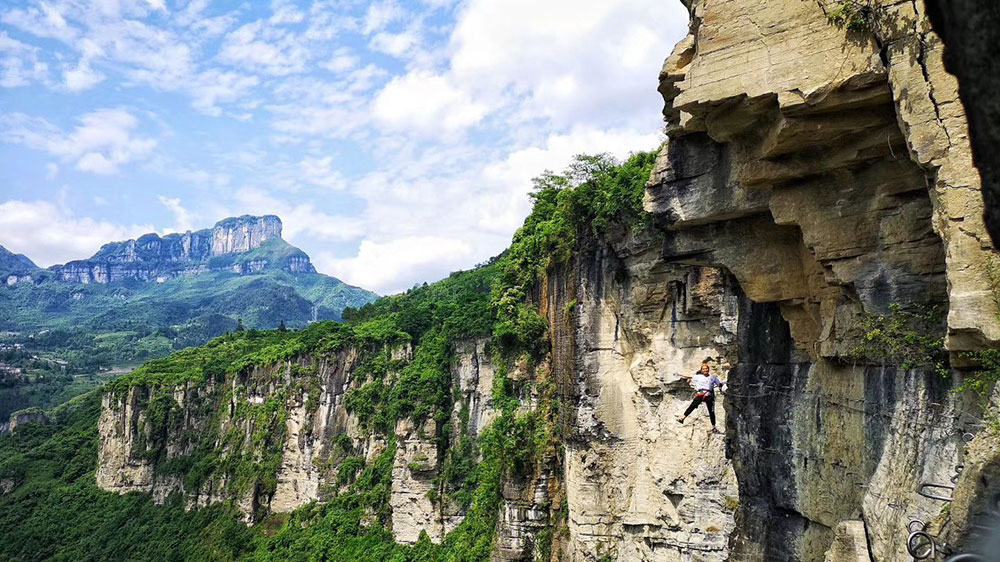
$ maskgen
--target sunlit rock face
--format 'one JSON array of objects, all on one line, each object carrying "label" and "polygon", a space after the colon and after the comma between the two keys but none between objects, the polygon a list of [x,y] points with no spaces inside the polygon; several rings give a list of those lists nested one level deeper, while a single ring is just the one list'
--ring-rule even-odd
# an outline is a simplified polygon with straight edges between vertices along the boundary
[{"label": "sunlit rock face", "polygon": [[[314,273],[315,269],[306,254],[282,241],[282,221],[274,215],[256,216],[245,215],[219,221],[213,228],[168,235],[146,234],[137,239],[106,244],[92,258],[72,262],[52,268],[60,281],[76,283],[109,283],[128,279],[159,282],[182,275],[192,275],[208,271],[229,270],[239,274],[259,273],[267,269],[280,269],[294,273]],[[238,256],[258,249],[268,243],[270,250],[262,255],[241,260]]]},{"label": "sunlit rock face", "polygon": [[[287,511],[335,491],[336,435],[347,434],[356,453],[371,461],[392,443],[391,528],[398,542],[442,541],[465,517],[462,507],[433,500],[448,450],[461,437],[479,437],[497,417],[492,391],[499,371],[521,388],[519,413],[546,408],[558,421],[559,443],[521,474],[504,474],[491,560],[607,561],[909,561],[905,544],[910,520],[921,519],[941,542],[965,549],[1000,489],[1000,454],[969,395],[955,392],[962,375],[953,369],[950,377],[895,359],[858,357],[859,326],[866,315],[890,313],[894,305],[941,307],[944,316],[927,330],[942,335],[954,359],[1000,340],[987,266],[993,258],[982,222],[978,174],[970,159],[964,113],[919,2],[884,2],[866,31],[849,32],[827,19],[833,3],[797,0],[692,0],[691,32],[666,60],[660,79],[668,137],[646,189],[645,207],[654,221],[648,228],[613,228],[601,240],[582,232],[569,263],[551,267],[529,296],[548,321],[549,353],[531,369],[493,363],[489,337],[460,342],[450,351],[454,411],[436,420],[399,421],[386,436],[364,431],[343,406],[344,395],[357,383],[355,351],[317,362],[304,358],[235,380],[173,389],[186,424],[198,424],[202,401],[229,384],[233,399],[261,403],[291,388],[280,467],[274,492],[247,495],[227,483],[207,479],[196,490],[156,473],[141,454],[144,388],[105,398],[98,483],[107,490],[150,490],[156,499],[181,489],[192,506],[231,498],[252,520],[265,510]],[[716,405],[720,434],[712,433],[703,407],[681,424],[676,419],[692,398],[688,376],[706,359],[729,383]],[[179,253],[246,251],[275,230],[255,221],[181,246]],[[955,485],[950,518],[941,518],[946,502],[916,493],[922,483]],[[180,432],[168,438],[167,454],[185,454]],[[79,278],[108,279],[114,271],[83,269]],[[317,377],[321,387],[305,392],[303,376]],[[238,416],[222,417],[229,428],[246,429]],[[263,265],[250,259],[239,266],[251,272]],[[218,402],[223,411],[236,412],[238,403]],[[464,429],[440,440],[445,426]],[[391,357],[405,359],[410,350],[400,347]]]},{"label": "sunlit rock face", "polygon": [[[664,263],[659,240],[627,237],[617,244],[581,254],[571,279],[574,306],[569,311],[564,302],[567,292],[552,291],[554,311],[561,311],[551,320],[571,325],[573,332],[572,368],[561,364],[558,355],[553,368],[571,370],[575,406],[566,431],[565,490],[569,513],[567,551],[573,560],[600,560],[607,555],[615,560],[686,561],[696,552],[701,560],[726,560],[730,558],[729,537],[735,527],[734,510],[739,496],[733,467],[725,457],[725,439],[721,433],[713,433],[703,405],[682,425],[676,421],[692,399],[691,385],[680,374],[691,376],[708,357],[716,368],[734,358],[739,298],[733,282],[717,269]],[[716,403],[719,428],[726,427],[725,400],[722,396]]]},{"label": "sunlit rock face", "polygon": [[976,424],[976,408],[953,390],[955,383],[925,369],[909,370],[900,364],[857,364],[858,323],[864,314],[888,314],[891,305],[939,307],[947,311],[940,328],[952,353],[993,345],[1000,335],[987,269],[994,257],[983,223],[979,175],[971,160],[965,116],[953,77],[943,71],[940,40],[929,28],[920,2],[882,2],[865,30],[849,32],[827,18],[836,2],[693,1],[691,31],[667,59],[660,77],[669,137],[647,189],[646,207],[665,231],[664,259],[718,267],[732,274],[746,299],[740,303],[737,362],[729,377],[727,453],[738,481],[740,504],[730,545],[735,560],[802,560],[845,559],[862,547],[855,538],[864,530],[866,559],[908,561],[905,543],[909,518],[930,519],[940,512],[943,503],[914,493],[922,482],[949,482],[968,449],[959,437]]}]

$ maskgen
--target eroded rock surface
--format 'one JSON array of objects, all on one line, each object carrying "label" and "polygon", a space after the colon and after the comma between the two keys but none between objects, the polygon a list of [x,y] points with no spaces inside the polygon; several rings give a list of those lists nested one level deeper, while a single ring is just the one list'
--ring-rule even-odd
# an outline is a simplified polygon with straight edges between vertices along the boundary
[{"label": "eroded rock surface", "polygon": [[662,253],[668,261],[714,266],[732,273],[748,300],[741,301],[738,361],[729,378],[727,456],[732,460],[741,496],[731,554],[739,560],[822,560],[826,554],[844,556],[841,547],[862,520],[871,556],[880,561],[908,560],[905,545],[907,518],[929,519],[942,503],[915,494],[921,482],[949,482],[961,460],[963,434],[975,419],[976,408],[930,369],[908,369],[898,361],[857,357],[859,321],[868,314],[887,315],[891,306],[937,306],[948,310],[942,328],[952,352],[994,346],[1000,334],[988,269],[994,257],[983,223],[979,175],[971,161],[965,113],[958,100],[955,79],[943,71],[940,42],[930,29],[920,2],[879,1],[865,31],[850,32],[827,19],[836,2],[724,0],[692,1],[691,33],[667,59],[660,77],[669,137],[647,188],[646,206],[667,234]]}]

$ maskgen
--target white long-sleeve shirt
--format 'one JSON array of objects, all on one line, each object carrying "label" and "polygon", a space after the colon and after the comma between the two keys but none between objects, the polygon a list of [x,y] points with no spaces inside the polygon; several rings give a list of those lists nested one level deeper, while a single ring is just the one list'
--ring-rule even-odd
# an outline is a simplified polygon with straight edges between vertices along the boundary
[{"label": "white long-sleeve shirt", "polygon": [[696,390],[714,391],[715,386],[716,387],[722,388],[724,383],[714,375],[703,375],[699,373],[692,376],[692,381],[695,386]]}]

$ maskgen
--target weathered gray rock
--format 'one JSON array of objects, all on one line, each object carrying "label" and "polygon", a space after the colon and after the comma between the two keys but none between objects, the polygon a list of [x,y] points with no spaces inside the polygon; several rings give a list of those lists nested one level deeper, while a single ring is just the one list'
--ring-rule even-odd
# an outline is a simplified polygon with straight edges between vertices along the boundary
[{"label": "weathered gray rock", "polygon": [[27,408],[27,409],[16,411],[11,414],[5,428],[0,425],[0,434],[7,432],[15,433],[18,427],[28,424],[47,424],[51,422],[45,412],[39,408]]},{"label": "weathered gray rock", "polygon": [[[212,270],[229,269],[240,274],[257,273],[267,268],[276,268],[295,273],[314,273],[315,269],[305,253],[289,246],[281,240],[282,221],[274,215],[256,216],[245,215],[220,221],[212,228],[181,234],[171,234],[161,237],[155,234],[147,234],[135,240],[108,243],[90,259],[75,261],[51,268],[61,281],[76,283],[108,283],[127,279],[162,282],[178,276],[193,275]],[[247,260],[219,259],[247,253],[259,248],[267,242],[288,247],[276,253],[277,260],[265,256]],[[9,276],[6,283],[11,284],[24,281],[19,277],[12,283]]]},{"label": "weathered gray rock", "polygon": [[1000,65],[995,58],[995,46],[1000,43],[1000,10],[993,0],[925,0],[929,19],[945,46],[944,57],[945,68],[960,82],[958,91],[967,114],[973,156],[982,178],[982,193],[986,204],[984,218],[995,247],[1000,243],[1000,159],[996,154],[996,148],[1000,143],[1000,101],[995,94],[1000,88]]},{"label": "weathered gray rock", "polygon": [[[941,505],[914,492],[922,481],[949,481],[960,460],[967,402],[936,374],[899,366],[856,365],[857,323],[862,314],[886,314],[891,303],[945,305],[947,345],[951,351],[982,349],[1000,338],[988,269],[993,254],[983,226],[979,176],[971,160],[964,116],[953,78],[942,71],[940,42],[929,28],[919,2],[878,2],[870,30],[850,33],[827,20],[834,2],[693,1],[691,32],[667,60],[660,76],[670,139],[661,152],[647,189],[646,206],[666,233],[662,252],[667,261],[719,267],[731,273],[748,300],[741,301],[738,361],[729,378],[727,455],[732,461],[741,496],[731,554],[741,560],[822,560],[843,522],[864,520],[874,560],[904,560],[907,517],[929,518]],[[857,531],[857,524],[845,523],[840,540]]]}]

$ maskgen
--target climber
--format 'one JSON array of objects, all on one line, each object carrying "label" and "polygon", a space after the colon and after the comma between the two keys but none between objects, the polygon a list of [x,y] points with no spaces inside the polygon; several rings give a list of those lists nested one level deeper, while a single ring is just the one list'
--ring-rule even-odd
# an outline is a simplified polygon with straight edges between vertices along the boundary
[{"label": "climber", "polygon": [[707,360],[701,364],[699,372],[693,375],[681,375],[682,377],[692,379],[695,386],[696,392],[692,401],[682,416],[677,417],[677,421],[683,424],[687,416],[691,414],[697,407],[700,403],[704,402],[708,410],[709,416],[712,426],[712,432],[717,434],[716,423],[716,419],[714,405],[715,400],[714,391],[715,387],[719,387],[722,390],[724,383],[714,375],[710,375],[710,368]]}]

